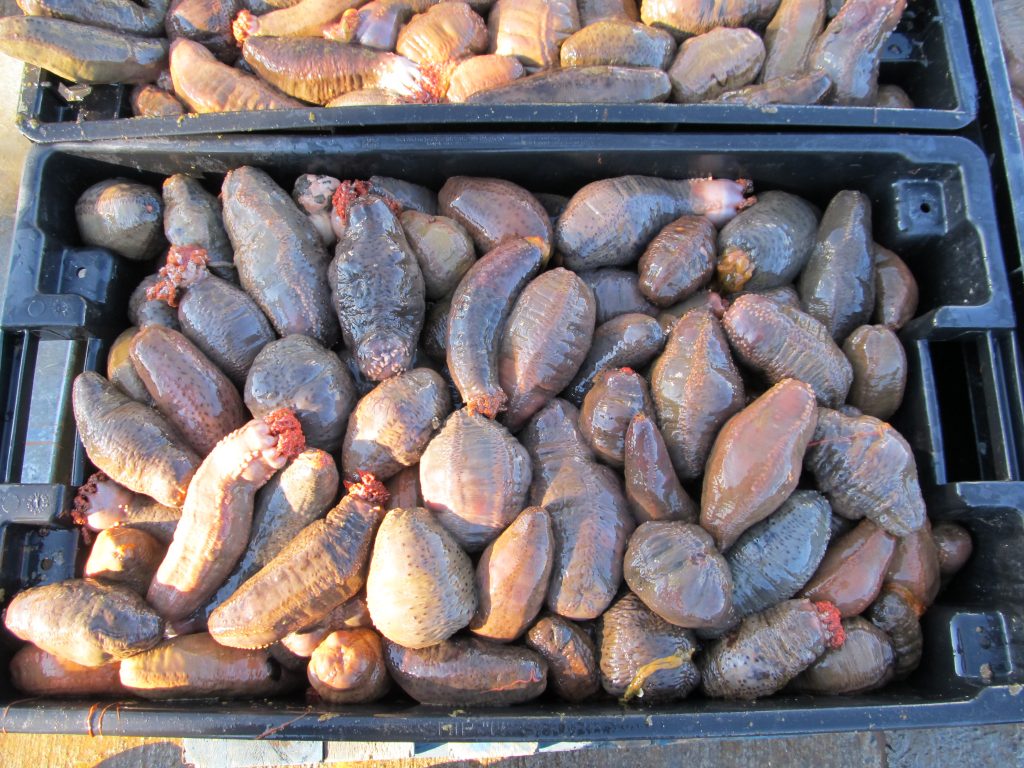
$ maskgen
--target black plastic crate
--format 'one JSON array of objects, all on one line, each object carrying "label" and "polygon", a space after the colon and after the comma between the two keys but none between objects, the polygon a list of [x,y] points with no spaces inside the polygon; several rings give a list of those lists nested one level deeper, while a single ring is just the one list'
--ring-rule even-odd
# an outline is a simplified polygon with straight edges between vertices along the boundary
[{"label": "black plastic crate", "polygon": [[[960,138],[912,136],[537,134],[512,136],[238,137],[230,141],[144,142],[35,148],[26,166],[0,349],[0,393],[6,404],[0,484],[0,585],[6,598],[27,585],[70,577],[81,554],[80,534],[66,525],[68,503],[90,468],[77,440],[59,433],[47,483],[22,484],[27,414],[41,385],[65,386],[79,370],[102,370],[107,346],[127,323],[123,304],[136,274],[122,274],[123,264],[96,260],[98,275],[90,275],[69,223],[74,200],[97,179],[119,175],[156,182],[160,175],[187,170],[217,189],[225,171],[244,163],[260,166],[286,184],[303,171],[325,171],[355,178],[381,172],[437,187],[449,175],[469,173],[506,177],[537,191],[569,192],[596,178],[636,172],[678,177],[706,174],[752,178],[757,187],[792,190],[822,205],[840,188],[859,188],[872,198],[876,239],[904,256],[921,282],[921,315],[902,331],[911,372],[904,404],[893,420],[913,446],[931,516],[961,522],[974,536],[975,556],[926,616],[923,666],[908,680],[871,695],[826,698],[786,694],[750,704],[693,698],[670,706],[566,705],[550,700],[505,708],[424,708],[397,694],[377,705],[308,708],[300,697],[277,701],[147,703],[103,701],[19,700],[0,671],[0,727],[9,731],[370,740],[435,741],[660,739],[705,736],[770,735],[825,731],[1021,721],[1024,713],[1024,482],[1020,482],[1021,370],[985,157],[972,143]],[[68,345],[67,365],[59,370],[36,364],[42,342]],[[0,636],[6,654],[15,646],[9,636]],[[75,279],[86,281],[87,290],[75,291]]]},{"label": "black plastic crate", "polygon": [[1011,288],[1020,307],[1024,307],[1024,273],[1021,268],[1024,248],[1024,150],[1012,103],[1011,87],[992,0],[970,0],[966,15],[974,57],[985,77],[981,84],[981,102],[978,121],[984,143],[991,153],[999,214],[1003,235],[1008,268],[1011,273]]},{"label": "black plastic crate", "polygon": [[566,105],[405,105],[376,107],[310,108],[263,112],[198,115],[181,118],[131,118],[128,87],[117,85],[94,86],[85,98],[75,101],[65,81],[34,66],[25,68],[18,114],[18,128],[32,141],[44,143],[85,140],[165,137],[246,132],[305,131],[427,130],[460,127],[467,130],[541,129],[585,124],[594,127],[665,129],[701,126],[746,130],[755,127],[885,129],[951,131],[972,123],[977,112],[977,91],[958,0],[910,0],[901,24],[888,41],[882,57],[881,82],[900,85],[920,108],[909,110],[856,107],[792,106],[750,107],[724,104]]}]

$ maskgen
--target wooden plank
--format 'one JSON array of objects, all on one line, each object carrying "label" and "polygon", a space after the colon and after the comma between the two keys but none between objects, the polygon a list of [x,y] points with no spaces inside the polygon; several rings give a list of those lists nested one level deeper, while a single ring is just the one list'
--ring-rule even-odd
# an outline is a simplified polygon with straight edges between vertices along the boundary
[{"label": "wooden plank", "polygon": [[0,762],[6,768],[173,768],[183,766],[181,740],[159,738],[134,738],[107,736],[49,736],[34,734],[0,734]]}]

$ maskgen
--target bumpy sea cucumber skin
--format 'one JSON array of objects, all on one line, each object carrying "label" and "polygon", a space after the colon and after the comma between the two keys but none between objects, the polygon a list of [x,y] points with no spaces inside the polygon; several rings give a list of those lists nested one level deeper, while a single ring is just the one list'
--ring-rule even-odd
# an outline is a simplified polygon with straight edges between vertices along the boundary
[{"label": "bumpy sea cucumber skin", "polygon": [[740,619],[795,595],[813,575],[825,554],[830,535],[831,511],[827,501],[817,492],[804,490],[794,492],[775,513],[746,531],[729,551],[726,557],[734,582],[733,605],[736,618]]},{"label": "bumpy sea cucumber skin", "polygon": [[119,664],[115,662],[98,667],[85,667],[45,651],[31,644],[25,644],[12,658],[10,664],[11,683],[17,690],[32,696],[118,696],[127,693],[119,683]]},{"label": "bumpy sea cucumber skin", "polygon": [[480,551],[501,533],[524,508],[532,477],[532,465],[526,449],[503,426],[482,416],[463,409],[451,415],[439,433],[433,438],[420,458],[420,482],[425,505],[464,548],[470,551]]},{"label": "bumpy sea cucumber skin", "polygon": [[[166,555],[147,594],[147,599],[167,621],[182,619],[196,609],[220,586],[244,551],[251,527],[255,493],[304,446],[291,444],[287,436],[274,434],[272,414],[263,420],[254,420],[227,436],[216,446],[197,471],[185,500],[182,517]],[[301,435],[297,420],[288,412],[291,423],[287,428]]]},{"label": "bumpy sea cucumber skin", "polygon": [[718,270],[720,282],[727,291],[759,291],[787,285],[797,277],[809,258],[816,240],[818,219],[815,207],[798,197],[784,192],[770,191],[758,196],[758,203],[744,211],[723,227],[718,237],[718,250],[721,254]]},{"label": "bumpy sea cucumber skin", "polygon": [[184,334],[198,347],[241,389],[244,385],[247,373],[261,349],[277,338],[267,318],[248,294],[236,285],[212,274],[189,287],[178,308],[178,319]]},{"label": "bumpy sea cucumber skin", "polygon": [[164,555],[166,548],[160,541],[145,531],[127,526],[116,526],[100,532],[93,544],[84,572],[85,577],[125,586],[142,595],[145,593]]},{"label": "bumpy sea cucumber skin", "polygon": [[613,20],[608,19],[582,28],[563,43],[559,51],[562,67],[579,67],[611,65],[667,69],[676,50],[676,43],[667,32],[635,22],[621,19]]},{"label": "bumpy sea cucumber skin", "polygon": [[746,618],[735,634],[718,641],[705,650],[700,662],[705,694],[718,698],[751,699],[769,695],[777,691],[824,654],[827,649],[842,647],[845,637],[836,610],[831,604],[799,599],[784,602]]},{"label": "bumpy sea cucumber skin", "polygon": [[595,325],[600,326],[620,315],[628,313],[638,313],[656,317],[660,309],[650,302],[641,291],[639,283],[640,278],[636,271],[609,267],[579,272],[577,276],[592,290],[596,309]]},{"label": "bumpy sea cucumber skin", "polygon": [[191,112],[207,113],[302,108],[301,102],[291,98],[261,79],[218,61],[206,47],[186,38],[178,38],[170,45],[170,70],[175,92],[188,107]]},{"label": "bumpy sea cucumber skin", "polygon": [[133,326],[142,327],[152,324],[158,324],[176,330],[181,329],[176,310],[165,301],[157,299],[150,299],[148,295],[151,290],[156,290],[163,281],[163,277],[158,274],[151,274],[143,279],[133,291],[129,299],[128,310],[128,317]]},{"label": "bumpy sea cucumber skin", "polygon": [[645,413],[641,412],[634,416],[626,432],[624,454],[625,494],[638,524],[654,520],[680,520],[684,522],[695,522],[697,515],[696,505],[684,489],[672,465],[670,455],[661,433],[653,419]]},{"label": "bumpy sea cucumber skin", "polygon": [[472,562],[453,537],[427,508],[391,510],[382,522],[374,543],[374,549],[366,579],[367,606],[374,625],[385,638],[408,649],[428,648],[449,638],[469,623],[477,607],[477,595]]},{"label": "bumpy sea cucumber skin", "polygon": [[699,685],[701,675],[692,657],[699,648],[692,630],[671,625],[648,608],[635,593],[625,591],[597,621],[597,630],[601,685],[607,693],[617,697],[637,698],[644,702],[663,702],[685,698]]},{"label": "bumpy sea cucumber skin", "polygon": [[[79,236],[83,245],[104,248],[119,256],[136,261],[147,261],[155,257],[165,246],[161,224],[163,216],[163,201],[158,191],[150,186],[119,178],[102,180],[88,188],[76,202],[74,212]],[[87,28],[79,27],[83,34],[81,56],[85,56]],[[17,18],[7,17],[4,22],[18,21]]]},{"label": "bumpy sea cucumber skin", "polygon": [[687,0],[642,0],[640,14],[641,20],[649,25],[665,29],[678,39],[703,34],[717,27],[733,27],[760,26],[772,18],[778,6],[778,0],[725,0],[708,5]]},{"label": "bumpy sea cucumber skin", "polygon": [[[139,37],[62,19],[15,15],[0,18],[0,50],[73,82],[93,84],[152,82],[166,65],[167,41]],[[83,6],[93,8],[93,2]],[[156,20],[162,22],[163,14]]]},{"label": "bumpy sea cucumber skin", "polygon": [[498,358],[502,334],[516,298],[541,267],[544,257],[543,244],[536,238],[511,240],[495,248],[478,260],[463,277],[452,297],[447,342],[447,362],[454,382],[460,394],[471,410],[492,418],[506,406],[507,396],[500,386]]},{"label": "bumpy sea cucumber skin", "polygon": [[206,456],[222,437],[245,424],[247,414],[238,391],[228,378],[194,345],[180,332],[155,325],[140,330],[130,344],[130,358],[158,409],[177,428],[199,455]]},{"label": "bumpy sea cucumber skin", "polygon": [[201,616],[205,621],[216,607],[232,596],[242,584],[266,565],[278,554],[308,525],[325,514],[337,497],[340,480],[338,470],[331,455],[319,449],[310,447],[277,474],[256,494],[252,526],[246,550],[229,576],[200,611]]},{"label": "bumpy sea cucumber skin", "polygon": [[343,472],[349,477],[360,471],[372,473],[378,480],[387,481],[405,468],[416,466],[434,433],[448,414],[451,406],[447,384],[440,374],[427,368],[417,368],[384,381],[359,401],[349,418],[341,455]]},{"label": "bumpy sea cucumber skin", "polygon": [[605,368],[629,367],[642,370],[664,348],[666,336],[657,320],[644,314],[628,313],[616,317],[595,328],[590,349],[580,366],[576,375],[561,395],[578,407],[590,389],[598,373]]},{"label": "bumpy sea cucumber skin", "polygon": [[640,277],[638,286],[645,296],[660,307],[668,307],[687,297],[707,283],[715,272],[716,253],[715,242],[717,233],[710,221],[705,217],[684,215],[664,227],[647,246],[637,265]]},{"label": "bumpy sea cucumber skin", "polygon": [[573,270],[629,264],[637,259],[646,245],[662,227],[684,214],[704,215],[717,225],[725,223],[753,201],[744,197],[749,184],[742,181],[707,179],[672,180],[645,176],[624,176],[590,183],[576,192],[555,226],[556,250],[562,254],[564,266]]},{"label": "bumpy sea cucumber skin", "polygon": [[260,417],[279,408],[293,410],[301,425],[308,444],[327,451],[334,451],[341,445],[348,417],[358,398],[351,373],[338,355],[307,336],[293,335],[268,343],[256,356],[248,372],[243,393],[246,404],[253,416]]},{"label": "bumpy sea cucumber skin", "polygon": [[460,103],[468,101],[473,95],[506,85],[524,75],[524,68],[517,58],[493,54],[486,54],[465,59],[455,67],[450,76],[447,97],[451,103]]},{"label": "bumpy sea cucumber skin", "polygon": [[553,537],[549,516],[544,508],[530,507],[523,511],[507,530],[486,548],[477,566],[476,583],[479,605],[469,627],[476,635],[500,642],[513,641],[527,629],[541,608],[546,594],[553,562]]},{"label": "bumpy sea cucumber skin", "polygon": [[535,415],[520,435],[534,462],[530,504],[544,506],[551,518],[554,537],[554,563],[547,598],[548,609],[569,619],[586,620],[597,618],[612,602],[622,582],[622,564],[627,542],[635,526],[623,493],[621,481],[613,470],[596,463],[577,426],[578,410],[566,401],[556,398]]},{"label": "bumpy sea cucumber skin", "polygon": [[712,100],[726,91],[752,83],[760,71],[765,57],[765,49],[762,39],[750,29],[718,27],[706,33],[683,41],[674,60],[668,70],[668,76],[672,84],[672,100],[679,103],[696,103]]},{"label": "bumpy sea cucumber skin", "polygon": [[317,104],[325,104],[337,97],[353,91],[371,88],[384,88],[410,98],[431,95],[426,87],[427,81],[416,64],[401,56],[359,45],[352,45],[321,37],[282,38],[277,37],[249,37],[242,46],[242,53],[245,60],[263,81],[298,99]]},{"label": "bumpy sea cucumber skin", "polygon": [[163,636],[164,622],[140,596],[127,587],[105,584],[89,579],[73,579],[31,588],[16,595],[5,610],[4,625],[18,638],[31,642],[42,649],[83,666],[98,667],[149,649],[158,643]]},{"label": "bumpy sea cucumber skin", "polygon": [[633,417],[641,413],[653,417],[654,412],[646,380],[630,368],[604,369],[594,378],[592,387],[584,398],[580,411],[578,425],[585,442],[599,460],[613,467],[620,468],[624,466],[625,436]]},{"label": "bumpy sea cucumber skin", "polygon": [[675,521],[652,521],[640,525],[631,538],[625,555],[623,567],[625,580],[630,589],[655,613],[673,625],[696,629],[719,627],[728,620],[732,607],[733,580],[727,563],[718,552],[710,535],[699,526]]},{"label": "bumpy sea cucumber skin", "polygon": [[808,58],[808,68],[824,70],[835,82],[831,103],[846,105],[870,105],[874,103],[878,90],[878,72],[882,50],[891,32],[895,29],[907,6],[906,0],[859,0],[853,3],[845,4],[817,38]]},{"label": "bumpy sea cucumber skin", "polygon": [[550,255],[553,228],[547,213],[533,195],[518,185],[499,179],[458,176],[449,179],[439,192],[438,199],[440,212],[460,223],[472,237],[477,248],[482,253],[487,253],[503,243],[513,239],[534,237],[543,242],[544,259]]},{"label": "bumpy sea cucumber skin", "polygon": [[919,666],[923,651],[923,634],[919,619],[922,608],[908,591],[896,584],[884,588],[875,602],[870,606],[865,615],[876,626],[886,632],[892,642],[895,658],[894,670],[896,679],[903,679]]},{"label": "bumpy sea cucumber skin", "polygon": [[606,20],[638,21],[640,17],[637,3],[633,0],[577,0],[577,5],[580,17],[581,28]]},{"label": "bumpy sea cucumber skin", "polygon": [[605,66],[588,66],[545,70],[470,95],[465,101],[474,104],[590,104],[659,103],[667,100],[671,93],[671,85],[667,74],[659,69],[639,67]]},{"label": "bumpy sea cucumber skin", "polygon": [[265,313],[279,335],[299,334],[311,336],[326,347],[331,348],[338,339],[337,321],[332,308],[327,278],[328,255],[313,226],[285,192],[265,172],[249,167],[242,167],[228,172],[222,187],[224,224],[232,243],[241,284]]},{"label": "bumpy sea cucumber skin", "polygon": [[456,638],[422,649],[407,648],[384,640],[385,658],[389,672],[403,690],[421,703],[451,706],[473,705],[500,706],[524,702],[541,694],[546,687],[548,666],[542,657],[527,648],[497,644],[475,638]]},{"label": "bumpy sea cucumber skin", "polygon": [[329,272],[332,299],[346,344],[353,352],[364,375],[374,381],[381,381],[411,368],[425,316],[425,288],[419,264],[398,219],[383,199],[368,197],[356,201],[349,209],[347,227],[339,238]]},{"label": "bumpy sea cucumber skin", "polygon": [[332,703],[361,703],[377,700],[390,689],[390,678],[386,670],[381,636],[371,628],[340,629],[329,634],[313,652],[308,665],[307,674],[310,683],[322,700]]},{"label": "bumpy sea cucumber skin", "polygon": [[542,273],[528,285],[517,300],[508,319],[501,343],[499,361],[499,381],[509,398],[506,425],[515,432],[536,412],[568,385],[577,372],[591,345],[595,323],[595,301],[591,290],[578,276],[567,270],[559,268]]},{"label": "bumpy sea cucumber skin", "polygon": [[223,279],[233,278],[233,254],[228,236],[224,229],[220,204],[217,199],[206,191],[198,180],[182,174],[176,174],[167,178],[162,185],[162,195],[164,203],[164,235],[172,246],[199,246],[207,252],[210,262],[215,264],[214,271]]},{"label": "bumpy sea cucumber skin", "polygon": [[708,308],[697,308],[685,313],[674,323],[663,352],[652,365],[650,375],[651,391],[658,424],[676,472],[682,480],[694,480],[702,474],[716,436],[724,423],[744,406],[744,383],[733,360],[720,322]]},{"label": "bumpy sea cucumber skin", "polygon": [[845,401],[853,379],[853,370],[849,361],[820,322],[802,311],[780,304],[762,295],[750,294],[738,297],[724,314],[723,325],[731,346],[740,361],[764,374],[773,384],[788,376],[803,381],[812,387],[819,402],[829,407],[837,407]]},{"label": "bumpy sea cucumber skin", "polygon": [[797,285],[805,311],[820,322],[837,341],[843,340],[854,328],[867,322],[875,307],[875,286],[873,244],[871,238],[871,202],[863,193],[847,190],[839,193],[833,198],[821,219],[814,248],[800,275]]},{"label": "bumpy sea cucumber skin", "polygon": [[449,2],[436,5],[423,14],[416,15],[399,33],[395,51],[420,64],[444,64],[450,61],[456,61],[470,55],[484,52],[489,41],[485,21],[466,4]]},{"label": "bumpy sea cucumber skin", "polygon": [[783,0],[764,34],[767,55],[760,79],[765,82],[780,77],[797,76],[804,72],[812,48],[823,29],[826,15],[826,3],[821,0]]},{"label": "bumpy sea cucumber skin", "polygon": [[144,493],[166,506],[181,507],[186,491],[201,459],[185,442],[177,432],[156,410],[131,399],[102,377],[93,372],[84,372],[75,379],[73,386],[73,408],[78,432],[89,458],[103,472],[122,485],[138,493]]},{"label": "bumpy sea cucumber skin", "polygon": [[860,616],[842,620],[846,639],[842,648],[828,651],[797,678],[792,685],[794,689],[814,694],[850,694],[864,692],[882,687],[892,679],[894,672],[895,653],[890,639],[884,631]]},{"label": "bumpy sea cucumber skin", "polygon": [[[311,626],[327,617],[334,608],[353,597],[364,586],[371,547],[384,512],[381,506],[387,499],[387,494],[377,480],[356,486],[349,485],[349,492],[325,518],[308,526],[272,560],[211,614],[209,622],[210,632],[220,644],[242,648],[261,648],[276,642],[292,632]],[[364,487],[374,491],[364,498],[359,491]]]},{"label": "bumpy sea cucumber skin", "polygon": [[601,686],[597,663],[597,652],[591,639],[577,624],[561,617],[549,615],[536,622],[526,635],[526,645],[538,653],[547,661],[549,669],[549,682],[553,691],[560,697],[571,702],[581,701],[596,693]]},{"label": "bumpy sea cucumber skin", "polygon": [[829,499],[835,513],[850,519],[869,518],[892,535],[905,536],[923,527],[926,520],[926,510],[920,488],[915,460],[908,442],[888,424],[870,416],[850,416],[825,408],[819,408],[816,430],[806,456],[806,464],[816,478],[819,488]]},{"label": "bumpy sea cucumber skin", "polygon": [[221,646],[207,633],[172,637],[151,650],[123,662],[120,671],[121,683],[136,695],[149,699],[198,698],[231,698],[268,696],[284,692],[298,683],[298,675],[285,674],[266,650],[243,650]]},{"label": "bumpy sea cucumber skin", "polygon": [[517,57],[524,66],[543,69],[559,68],[559,50],[562,43],[574,32],[580,28],[579,14],[575,0],[498,0],[491,8],[487,21],[492,53]]}]

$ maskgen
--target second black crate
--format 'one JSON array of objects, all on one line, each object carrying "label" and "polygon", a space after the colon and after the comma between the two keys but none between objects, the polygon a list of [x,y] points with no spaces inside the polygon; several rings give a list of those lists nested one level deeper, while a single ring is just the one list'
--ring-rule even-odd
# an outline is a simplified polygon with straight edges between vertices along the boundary
[{"label": "second black crate", "polygon": [[696,127],[746,131],[752,128],[958,131],[973,121],[977,111],[977,91],[958,0],[909,0],[901,24],[882,46],[880,82],[899,86],[913,99],[916,109],[879,109],[863,106],[802,106],[786,105],[759,107],[715,103],[689,104],[472,105],[465,104],[357,106],[329,109],[314,107],[273,111],[192,115],[182,118],[131,118],[130,86],[102,85],[81,89],[36,66],[25,67],[19,104],[18,127],[32,141],[44,143],[71,141],[286,131],[347,132],[357,131],[476,130],[541,130],[586,125],[596,130],[644,128],[652,131]]}]

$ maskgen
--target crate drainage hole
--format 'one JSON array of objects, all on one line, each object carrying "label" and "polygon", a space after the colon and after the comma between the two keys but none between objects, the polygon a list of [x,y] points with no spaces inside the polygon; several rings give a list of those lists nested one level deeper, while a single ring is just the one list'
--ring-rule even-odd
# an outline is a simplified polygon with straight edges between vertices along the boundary
[{"label": "crate drainage hole", "polygon": [[[922,213],[929,214],[931,211],[931,206],[928,202],[924,202],[920,204],[920,210]],[[79,270],[79,276],[81,277],[83,276],[84,270]]]},{"label": "crate drainage hole", "polygon": [[896,184],[894,189],[898,212],[896,226],[902,236],[920,236],[945,234],[948,225],[944,202],[943,184],[935,181],[919,180],[902,180]]},{"label": "crate drainage hole", "polygon": [[[87,274],[87,269],[83,267],[77,270],[77,277],[80,279],[84,279]],[[921,207],[924,208],[924,206]]]}]

